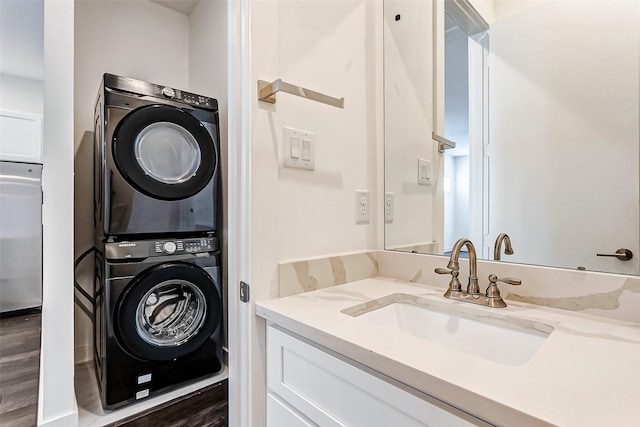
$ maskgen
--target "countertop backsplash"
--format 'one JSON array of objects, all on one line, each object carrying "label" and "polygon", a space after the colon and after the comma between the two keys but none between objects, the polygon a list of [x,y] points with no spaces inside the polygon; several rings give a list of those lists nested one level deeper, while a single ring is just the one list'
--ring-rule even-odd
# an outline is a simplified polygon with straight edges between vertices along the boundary
[{"label": "countertop backsplash", "polygon": [[[501,294],[505,300],[517,301],[615,319],[640,323],[640,277],[612,274],[478,260],[478,276],[481,289],[485,289],[488,284],[488,274],[495,274],[499,277],[513,277],[522,280],[521,287],[500,283]],[[377,276],[442,287],[444,293],[449,281],[449,276],[435,274],[435,267],[446,267],[448,257],[388,251],[366,251],[354,253],[341,254],[302,260],[284,261],[279,264],[279,296],[284,297]],[[460,280],[465,287],[468,275],[468,261],[460,258]]]},{"label": "countertop backsplash", "polygon": [[279,263],[279,294],[280,298],[301,293],[343,284],[355,281],[378,276],[378,251],[359,252],[326,256],[300,260],[285,261]]}]

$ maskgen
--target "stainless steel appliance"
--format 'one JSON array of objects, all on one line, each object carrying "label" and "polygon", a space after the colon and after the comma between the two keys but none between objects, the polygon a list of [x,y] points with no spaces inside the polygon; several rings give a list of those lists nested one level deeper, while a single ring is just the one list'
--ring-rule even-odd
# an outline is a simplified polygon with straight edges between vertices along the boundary
[{"label": "stainless steel appliance", "polygon": [[42,165],[35,164],[0,161],[0,313],[6,314],[13,312],[42,307],[42,192],[41,187]]}]

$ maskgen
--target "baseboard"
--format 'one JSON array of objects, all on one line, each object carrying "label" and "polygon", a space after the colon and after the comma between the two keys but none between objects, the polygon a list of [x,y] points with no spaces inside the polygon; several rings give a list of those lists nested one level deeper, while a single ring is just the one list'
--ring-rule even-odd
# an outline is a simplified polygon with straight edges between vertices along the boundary
[{"label": "baseboard", "polygon": [[76,427],[78,424],[78,415],[77,411],[76,411],[54,419],[45,421],[38,420],[38,427]]}]

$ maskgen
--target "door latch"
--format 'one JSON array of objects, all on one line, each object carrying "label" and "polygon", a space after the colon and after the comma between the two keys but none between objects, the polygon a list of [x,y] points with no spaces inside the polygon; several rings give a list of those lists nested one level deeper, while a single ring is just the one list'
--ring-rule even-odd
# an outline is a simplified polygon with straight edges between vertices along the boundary
[{"label": "door latch", "polygon": [[240,301],[245,303],[249,302],[250,298],[250,285],[243,281],[240,281],[240,292],[239,297],[240,295]]}]

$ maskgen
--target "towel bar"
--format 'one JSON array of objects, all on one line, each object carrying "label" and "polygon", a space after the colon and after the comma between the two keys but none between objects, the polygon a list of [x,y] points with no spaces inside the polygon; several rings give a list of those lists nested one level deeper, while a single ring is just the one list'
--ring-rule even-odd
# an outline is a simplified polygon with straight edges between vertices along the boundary
[{"label": "towel bar", "polygon": [[262,80],[258,80],[258,100],[275,104],[276,100],[275,94],[280,91],[333,106],[340,108],[344,108],[344,98],[336,98],[295,85],[284,82],[280,79],[270,83]]}]

